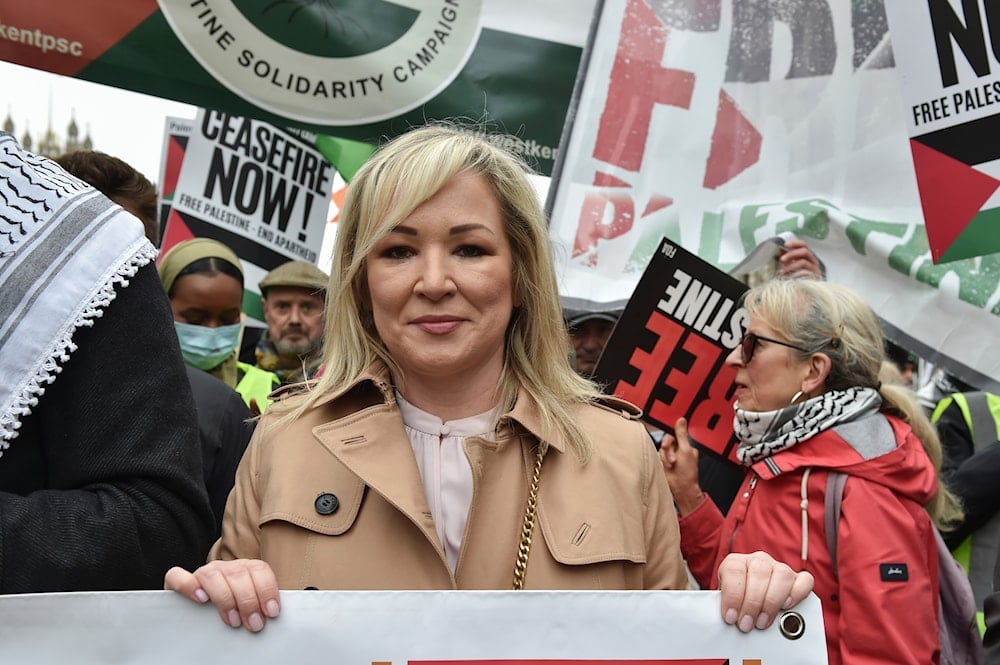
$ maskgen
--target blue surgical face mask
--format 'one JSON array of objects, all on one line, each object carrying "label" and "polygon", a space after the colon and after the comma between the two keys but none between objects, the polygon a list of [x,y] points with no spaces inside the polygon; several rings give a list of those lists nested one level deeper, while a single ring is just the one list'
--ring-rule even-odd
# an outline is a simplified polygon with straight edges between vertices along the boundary
[{"label": "blue surgical face mask", "polygon": [[188,324],[175,321],[175,326],[184,360],[187,364],[203,370],[213,369],[227,359],[236,349],[242,327],[242,323],[213,328],[205,326]]}]

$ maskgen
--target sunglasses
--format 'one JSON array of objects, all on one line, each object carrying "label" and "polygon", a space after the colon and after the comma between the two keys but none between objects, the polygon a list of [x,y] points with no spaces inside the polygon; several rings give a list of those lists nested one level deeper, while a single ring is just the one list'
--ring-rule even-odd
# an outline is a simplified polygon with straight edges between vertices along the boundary
[{"label": "sunglasses", "polygon": [[764,341],[795,349],[804,353],[808,353],[808,350],[790,343],[749,332],[746,332],[740,343],[742,365],[748,365],[751,361],[757,348],[759,341]]}]

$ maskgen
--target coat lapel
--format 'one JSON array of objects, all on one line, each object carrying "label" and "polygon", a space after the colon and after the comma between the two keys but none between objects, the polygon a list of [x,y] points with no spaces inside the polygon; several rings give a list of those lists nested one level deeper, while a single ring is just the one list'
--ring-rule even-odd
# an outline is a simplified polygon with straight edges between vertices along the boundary
[{"label": "coat lapel", "polygon": [[420,528],[444,558],[444,552],[437,535],[411,444],[402,426],[402,421],[396,405],[387,403],[369,407],[343,419],[315,427],[312,431],[317,441],[366,485],[403,513]]}]

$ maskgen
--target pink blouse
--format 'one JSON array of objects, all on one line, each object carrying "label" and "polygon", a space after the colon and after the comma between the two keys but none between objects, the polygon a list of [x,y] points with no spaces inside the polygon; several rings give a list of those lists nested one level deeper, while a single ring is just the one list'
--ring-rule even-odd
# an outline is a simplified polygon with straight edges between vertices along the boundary
[{"label": "pink blouse", "polygon": [[493,425],[496,419],[496,409],[475,416],[449,421],[445,421],[412,405],[396,391],[396,399],[400,409],[406,432],[410,440],[438,536],[452,570],[455,571],[473,492],[473,481],[471,467],[462,447],[464,437],[474,436],[494,441]]}]

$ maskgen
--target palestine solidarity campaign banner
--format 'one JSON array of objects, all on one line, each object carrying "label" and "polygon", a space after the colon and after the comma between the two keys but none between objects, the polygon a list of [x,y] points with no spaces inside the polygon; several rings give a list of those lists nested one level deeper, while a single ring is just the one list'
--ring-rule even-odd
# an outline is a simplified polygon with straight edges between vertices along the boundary
[{"label": "palestine solidarity campaign banner", "polygon": [[470,120],[518,137],[514,145],[542,174],[551,172],[594,0],[340,0],[336,1],[265,0],[0,0],[0,59],[104,84],[320,133],[321,144],[332,161],[356,163],[366,155],[339,140],[322,141],[328,135],[374,144],[429,119],[450,118]]}]

